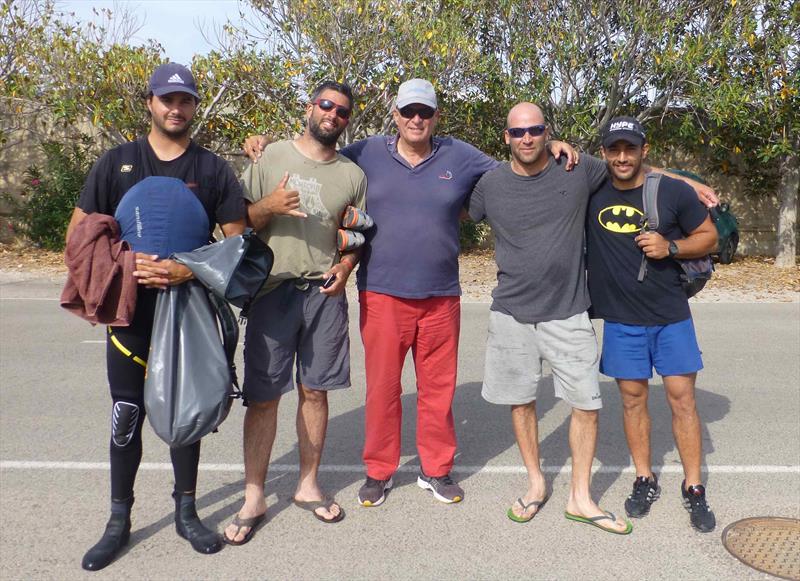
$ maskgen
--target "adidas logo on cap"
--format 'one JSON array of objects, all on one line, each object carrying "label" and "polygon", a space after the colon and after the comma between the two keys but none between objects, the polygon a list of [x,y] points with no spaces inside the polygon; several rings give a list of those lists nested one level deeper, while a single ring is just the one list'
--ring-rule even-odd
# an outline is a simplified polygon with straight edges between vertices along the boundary
[{"label": "adidas logo on cap", "polygon": [[176,73],[175,72],[168,80],[169,83],[176,83],[185,84],[182,78]]}]

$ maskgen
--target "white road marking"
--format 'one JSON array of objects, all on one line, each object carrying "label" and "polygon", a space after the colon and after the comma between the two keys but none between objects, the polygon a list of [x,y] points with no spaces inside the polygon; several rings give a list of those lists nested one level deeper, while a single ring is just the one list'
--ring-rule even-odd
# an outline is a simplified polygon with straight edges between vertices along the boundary
[{"label": "white road marking", "polygon": [[[109,462],[39,461],[6,461],[0,461],[0,470],[109,470]],[[800,465],[712,465],[703,468],[704,472],[716,474],[800,474]],[[525,466],[455,466],[451,472],[458,474],[525,474]],[[244,464],[230,464],[200,463],[199,470],[206,472],[244,472]],[[320,472],[363,473],[365,468],[360,465],[321,465]],[[634,473],[636,469],[632,466],[597,465],[593,467],[593,473]],[[171,463],[149,463],[145,462],[140,465],[140,470],[153,471],[172,471]],[[299,471],[298,465],[274,464],[269,467],[270,472],[290,473]],[[571,466],[545,466],[541,469],[547,473],[557,474],[562,473],[571,473]],[[659,473],[683,473],[681,465],[668,466],[654,466],[653,470]],[[416,465],[401,465],[397,471],[407,473],[417,473],[419,469]]]},{"label": "white road marking", "polygon": [[24,297],[0,297],[0,300],[28,301],[60,301],[60,298],[46,298]]}]

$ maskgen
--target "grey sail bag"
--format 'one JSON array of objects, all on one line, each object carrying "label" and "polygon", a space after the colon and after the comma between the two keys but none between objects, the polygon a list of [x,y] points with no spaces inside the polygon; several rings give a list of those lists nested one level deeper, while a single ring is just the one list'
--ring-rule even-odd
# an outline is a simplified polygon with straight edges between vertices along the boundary
[{"label": "grey sail bag", "polygon": [[245,315],[250,302],[262,287],[271,269],[274,258],[272,251],[256,234],[252,229],[248,228],[242,235],[233,236],[190,252],[173,254],[172,258],[188,267],[196,279],[217,296],[242,309]]},{"label": "grey sail bag", "polygon": [[171,447],[183,447],[198,441],[207,434],[216,430],[228,415],[233,399],[240,397],[234,359],[239,336],[239,328],[234,314],[226,299],[229,294],[240,305],[247,305],[264,284],[272,265],[272,254],[269,248],[252,235],[247,234],[234,236],[191,252],[175,254],[173,258],[191,269],[196,279],[160,291],[157,300],[145,381],[144,400],[147,416],[156,434]]}]

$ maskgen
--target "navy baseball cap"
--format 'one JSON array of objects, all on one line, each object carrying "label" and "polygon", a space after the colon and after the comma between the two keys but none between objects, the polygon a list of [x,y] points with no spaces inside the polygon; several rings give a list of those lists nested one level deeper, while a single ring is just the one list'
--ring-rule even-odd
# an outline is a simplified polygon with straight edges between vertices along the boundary
[{"label": "navy baseball cap", "polygon": [[643,128],[639,121],[633,117],[621,116],[612,119],[607,123],[602,132],[602,143],[603,147],[607,147],[618,141],[625,141],[634,145],[639,146],[643,145],[647,139]]},{"label": "navy baseball cap", "polygon": [[158,66],[152,74],[149,81],[149,88],[153,95],[160,96],[175,92],[182,92],[187,93],[199,99],[195,80],[190,70],[186,67],[177,63],[172,62]]}]

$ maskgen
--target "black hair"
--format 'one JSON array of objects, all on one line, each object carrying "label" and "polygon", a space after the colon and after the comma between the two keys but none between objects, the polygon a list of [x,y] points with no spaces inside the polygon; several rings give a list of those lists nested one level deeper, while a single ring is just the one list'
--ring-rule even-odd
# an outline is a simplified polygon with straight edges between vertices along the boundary
[{"label": "black hair", "polygon": [[332,90],[344,95],[348,98],[350,110],[354,105],[354,99],[351,87],[347,84],[334,81],[325,81],[315,88],[310,97],[310,101],[313,102],[317,100],[322,92],[326,90]]}]

